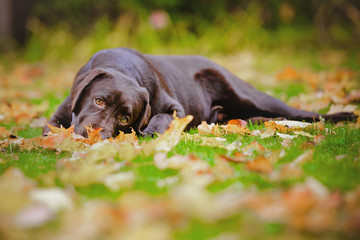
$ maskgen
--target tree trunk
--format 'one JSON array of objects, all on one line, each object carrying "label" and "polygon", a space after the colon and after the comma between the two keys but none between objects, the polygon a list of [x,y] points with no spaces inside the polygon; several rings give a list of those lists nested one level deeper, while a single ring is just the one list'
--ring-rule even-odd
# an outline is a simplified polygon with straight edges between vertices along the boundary
[{"label": "tree trunk", "polygon": [[26,37],[26,24],[27,18],[33,5],[36,0],[0,0],[0,37],[6,40],[4,41],[11,40],[15,40],[22,45],[25,43]]}]

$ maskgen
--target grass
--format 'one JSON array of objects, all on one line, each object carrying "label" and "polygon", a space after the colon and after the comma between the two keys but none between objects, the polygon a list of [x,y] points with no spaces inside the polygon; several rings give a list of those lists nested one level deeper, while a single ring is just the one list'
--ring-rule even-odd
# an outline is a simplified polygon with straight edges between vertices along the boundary
[{"label": "grass", "polygon": [[[334,128],[333,124],[327,126],[337,134],[327,134],[326,139],[314,147],[314,157],[312,161],[304,164],[303,169],[306,175],[315,177],[331,190],[336,190],[347,191],[353,189],[360,184],[360,175],[358,174],[360,170],[359,154],[360,144],[360,130],[345,126]],[[0,173],[11,167],[19,167],[29,178],[35,178],[50,171],[54,170],[59,159],[71,156],[66,152],[60,152],[45,149],[38,151],[34,150],[28,151],[22,151],[16,146],[9,147],[5,148],[1,157],[4,161],[0,166]],[[176,170],[160,170],[153,165],[153,156],[145,157],[138,157],[132,160],[132,164],[127,168],[135,170],[138,177],[134,189],[147,191],[152,194],[163,193],[165,189],[158,189],[155,184],[158,180],[178,174]],[[287,162],[291,162],[306,150],[301,146],[311,140],[307,137],[300,136],[296,138],[291,146],[284,149],[281,144],[283,140],[279,137],[274,137],[263,139],[259,137],[249,136],[239,136],[232,134],[226,136],[229,144],[235,141],[240,141],[243,147],[254,141],[258,142],[266,148],[272,151],[285,149],[286,155],[275,163],[275,168]],[[194,141],[186,141],[182,140],[169,155],[170,156],[175,154],[186,155],[192,154],[214,165],[214,157],[221,155],[226,155],[227,151],[222,148],[203,146]],[[261,189],[282,186],[282,183],[274,183],[270,181],[264,176],[257,173],[247,171],[242,164],[231,163],[236,172],[235,174],[236,178],[231,180],[232,184],[238,182],[246,186],[255,185]],[[29,127],[18,132],[19,136],[27,138],[36,137],[40,135],[42,129]],[[230,182],[225,182],[223,186],[218,186],[214,185],[209,188],[213,190],[221,190],[230,184]],[[99,187],[95,187],[96,196],[102,195]],[[261,125],[253,127],[261,129]],[[105,195],[109,192],[105,191]]]},{"label": "grass", "polygon": [[[77,41],[64,29],[44,29],[35,22],[29,27],[35,32],[24,53],[26,65],[30,62],[42,61],[50,66],[44,67],[44,74],[26,86],[26,90],[40,91],[41,95],[11,99],[5,94],[0,96],[4,102],[23,101],[36,106],[47,100],[49,107],[37,117],[50,117],[64,98],[68,95],[72,80],[79,67],[98,49],[122,46],[133,47],[149,53],[164,54],[202,54],[216,58],[220,51],[219,63],[240,76],[244,73],[251,72],[246,80],[254,83],[259,90],[269,91],[275,96],[285,100],[314,91],[303,82],[282,82],[268,83],[268,79],[290,64],[296,69],[310,69],[317,72],[348,68],[355,72],[354,82],[358,81],[358,53],[350,49],[327,49],[314,45],[315,37],[311,34],[311,27],[300,30],[286,26],[272,34],[262,29],[254,16],[245,14],[241,19],[231,18],[228,31],[223,29],[224,23],[216,23],[213,29],[208,28],[200,38],[189,34],[188,30],[178,25],[159,33],[142,23],[132,29],[132,16],[124,16],[112,29],[106,20],[100,21],[91,35]],[[1,213],[3,203],[0,198],[0,239],[15,239],[19,236],[27,236],[20,239],[53,238],[53,231],[66,231],[65,225],[73,219],[79,218],[74,226],[77,230],[88,227],[82,218],[83,211],[90,214],[97,210],[96,205],[89,209],[85,207],[99,201],[106,206],[91,219],[91,229],[102,226],[98,219],[111,226],[113,219],[106,221],[109,214],[121,222],[117,226],[136,230],[141,233],[150,224],[162,223],[161,227],[155,225],[156,232],[162,232],[165,223],[174,239],[267,239],[277,239],[281,238],[296,239],[341,239],[345,236],[352,236],[350,232],[314,231],[304,230],[285,221],[267,221],[257,217],[250,207],[241,210],[230,216],[208,221],[204,216],[193,211],[169,207],[177,189],[182,183],[184,176],[182,170],[172,169],[160,170],[153,162],[154,155],[138,156],[125,164],[117,154],[112,160],[123,165],[117,172],[134,172],[135,180],[131,187],[113,191],[101,182],[78,186],[62,182],[60,175],[69,169],[63,161],[72,157],[72,153],[46,149],[26,151],[12,144],[6,147],[1,146],[0,159],[0,188],[6,201],[9,192],[6,186],[12,186],[14,179],[5,174],[10,169],[17,168],[40,188],[58,187],[71,196],[75,206],[71,211],[74,215],[65,210],[54,215],[52,220],[35,228],[18,228],[14,222],[9,223],[12,227],[5,228],[8,224],[7,220],[15,217]],[[174,149],[167,153],[167,157],[178,155],[193,155],[209,164],[211,169],[217,168],[216,159],[222,155],[232,156],[236,152],[255,141],[261,144],[269,153],[277,154],[273,164],[274,172],[278,172],[306,151],[315,150],[311,160],[299,166],[303,175],[292,178],[275,179],[270,175],[249,170],[244,163],[227,162],[233,172],[230,177],[225,175],[223,179],[217,179],[206,187],[206,193],[215,198],[227,191],[246,194],[259,194],[274,193],[286,193],[304,183],[311,177],[315,178],[331,193],[343,193],[342,201],[360,186],[360,129],[347,125],[337,126],[327,123],[328,132],[311,129],[306,131],[316,136],[321,134],[325,136],[324,140],[314,145],[314,138],[302,136],[295,137],[287,148],[281,144],[285,141],[279,136],[262,139],[258,136],[229,134],[224,136],[226,145],[240,141],[241,147],[233,152],[223,148],[204,146],[193,140],[181,140]],[[43,129],[16,122],[13,118],[0,124],[16,136],[24,138],[34,138],[40,136]],[[7,70],[0,69],[0,74],[9,78],[8,84],[19,81],[18,70],[11,71],[7,67],[10,63],[4,62]],[[123,217],[139,219],[135,216],[144,216],[141,221],[129,227]],[[95,236],[101,240],[114,232],[112,227]],[[172,185],[159,186],[159,180],[180,179]],[[250,130],[261,130],[265,125],[247,124]],[[207,203],[210,197],[204,199],[203,204],[210,213],[213,209]],[[237,31],[237,23],[241,20],[249,20]],[[159,215],[158,202],[166,202],[160,207],[167,210]],[[152,141],[151,137],[139,138],[140,143]],[[188,209],[195,202],[185,198]],[[21,88],[21,83],[18,87],[15,83],[9,90]],[[189,134],[197,134],[197,129],[190,129]],[[234,64],[235,51],[240,52]],[[134,31],[134,36],[127,36],[130,30]],[[7,237],[10,231],[17,237]],[[67,63],[58,66],[59,60]],[[126,200],[129,195],[133,197],[127,203]],[[341,212],[340,220],[346,213]],[[318,91],[324,90],[320,85]],[[305,46],[301,45],[305,39]],[[351,209],[355,212],[359,208]]]}]

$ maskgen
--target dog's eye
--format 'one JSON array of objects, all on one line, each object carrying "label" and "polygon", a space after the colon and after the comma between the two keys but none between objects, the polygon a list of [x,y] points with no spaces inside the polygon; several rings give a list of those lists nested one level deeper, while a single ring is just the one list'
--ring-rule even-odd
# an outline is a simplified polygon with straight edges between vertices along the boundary
[{"label": "dog's eye", "polygon": [[127,117],[123,117],[120,119],[121,123],[126,124],[129,122],[129,118]]},{"label": "dog's eye", "polygon": [[104,105],[104,101],[103,100],[99,98],[95,98],[94,100],[96,105],[97,105],[101,106]]}]

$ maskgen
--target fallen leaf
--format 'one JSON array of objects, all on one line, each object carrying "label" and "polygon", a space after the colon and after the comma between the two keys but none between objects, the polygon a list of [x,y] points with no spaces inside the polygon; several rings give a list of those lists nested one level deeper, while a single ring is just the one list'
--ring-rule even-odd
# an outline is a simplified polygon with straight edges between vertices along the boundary
[{"label": "fallen leaf", "polygon": [[212,169],[213,172],[218,180],[222,181],[233,178],[234,176],[234,170],[224,158],[217,157],[215,160],[215,165]]},{"label": "fallen leaf", "polygon": [[0,212],[5,213],[10,213],[10,214],[18,212],[22,208],[26,206],[30,203],[29,195],[28,195],[31,190],[35,187],[35,183],[33,180],[29,179],[24,175],[20,169],[14,168],[10,168],[3,173],[0,177],[0,191],[2,195],[0,199]]},{"label": "fallen leaf", "polygon": [[250,130],[243,126],[239,125],[232,124],[228,124],[224,126],[223,125],[223,129],[226,133],[241,134],[250,134]]},{"label": "fallen leaf", "polygon": [[223,130],[221,130],[219,125],[217,124],[208,124],[204,121],[202,121],[202,123],[198,126],[198,130],[199,134],[203,135],[207,135],[211,134],[217,136],[217,137],[221,136],[225,135],[224,134]]},{"label": "fallen leaf", "polygon": [[268,151],[268,150],[264,148],[261,144],[256,141],[253,141],[253,142],[249,144],[242,149],[243,153],[248,156],[252,156],[254,153],[261,154],[262,154]]},{"label": "fallen leaf", "polygon": [[179,182],[180,179],[179,176],[175,175],[175,176],[168,177],[163,179],[161,179],[156,182],[156,186],[159,188],[163,188],[168,186],[172,186]]},{"label": "fallen leaf", "polygon": [[265,124],[265,128],[269,128],[280,131],[281,132],[287,133],[289,130],[290,129],[286,126],[280,125],[282,124],[277,124],[277,123],[272,121],[269,121],[264,123]]},{"label": "fallen leaf", "polygon": [[113,191],[117,191],[123,188],[127,188],[132,187],[135,181],[135,176],[134,172],[130,171],[126,172],[122,172],[114,174],[111,174],[105,177],[104,179],[104,183],[109,189]]},{"label": "fallen leaf", "polygon": [[305,136],[310,138],[314,138],[315,136],[303,131],[294,131],[293,133],[297,135]]},{"label": "fallen leaf", "polygon": [[292,135],[280,133],[276,133],[276,135],[283,139],[290,139],[290,140],[296,137],[295,135]]},{"label": "fallen leaf", "polygon": [[100,132],[104,129],[100,128],[96,128],[94,129],[90,126],[85,126],[87,133],[88,137],[81,140],[83,142],[89,145],[91,145],[97,142],[102,140],[102,138]]},{"label": "fallen leaf", "polygon": [[307,162],[312,160],[313,158],[314,149],[310,149],[306,151],[305,152],[294,159],[290,164],[292,166],[298,166],[303,164]]},{"label": "fallen leaf", "polygon": [[357,105],[350,105],[352,104],[344,105],[339,104],[335,105],[331,105],[331,106],[328,112],[326,113],[328,114],[332,114],[340,112],[353,112],[357,109]]},{"label": "fallen leaf", "polygon": [[45,206],[55,213],[61,210],[67,210],[72,209],[73,206],[71,198],[65,193],[63,189],[57,188],[36,188],[31,190],[29,194],[32,201]]},{"label": "fallen leaf", "polygon": [[259,156],[252,161],[248,161],[246,164],[247,169],[258,172],[263,173],[268,173],[272,172],[272,165],[269,159],[263,156]]},{"label": "fallen leaf", "polygon": [[281,81],[284,80],[298,80],[301,76],[299,72],[293,68],[289,66],[290,67],[286,67],[282,72],[280,72],[277,74],[276,75],[277,80]]},{"label": "fallen leaf", "polygon": [[247,123],[247,122],[241,119],[233,119],[229,121],[228,124],[229,125],[236,125],[240,127],[246,127]]},{"label": "fallen leaf", "polygon": [[320,134],[321,135],[318,135],[314,137],[314,141],[316,145],[320,143],[326,139],[326,137]]},{"label": "fallen leaf", "polygon": [[260,136],[261,140],[262,139],[274,136],[275,134],[276,129],[272,128],[266,128],[265,131],[255,130],[252,131],[251,135],[256,136]]},{"label": "fallen leaf", "polygon": [[125,134],[124,132],[120,131],[119,135],[114,138],[110,138],[109,141],[117,144],[127,142],[125,143],[130,143],[136,145],[138,144],[138,139],[136,135],[136,133],[132,128],[130,134]]},{"label": "fallen leaf", "polygon": [[277,181],[288,180],[292,180],[301,178],[303,176],[303,172],[301,168],[297,166],[295,166],[288,164],[284,164],[279,170],[275,171],[273,171],[271,175],[271,179]]},{"label": "fallen leaf", "polygon": [[53,211],[47,207],[48,206],[38,204],[34,204],[28,206],[24,208],[18,213],[17,213],[15,217],[15,221],[17,225],[18,226],[22,228],[36,228],[40,227],[49,221],[53,219],[55,215]]},{"label": "fallen leaf", "polygon": [[143,153],[147,155],[151,154],[153,152],[162,151],[167,152],[169,151],[177,145],[181,139],[182,133],[188,124],[192,121],[193,117],[193,116],[189,115],[181,119],[180,120],[177,116],[176,118],[176,112],[174,112],[174,119],[170,124],[169,128],[161,135],[156,139],[150,142],[144,143],[141,148]]},{"label": "fallen leaf", "polygon": [[229,156],[222,155],[221,157],[226,160],[231,162],[240,163],[244,163],[249,161],[244,153],[240,152],[235,152],[233,156],[229,157]]},{"label": "fallen leaf", "polygon": [[301,149],[306,150],[312,148],[314,148],[316,144],[314,141],[306,141],[302,143],[299,147]]},{"label": "fallen leaf", "polygon": [[10,136],[10,132],[4,127],[0,127],[0,139],[8,138]]}]

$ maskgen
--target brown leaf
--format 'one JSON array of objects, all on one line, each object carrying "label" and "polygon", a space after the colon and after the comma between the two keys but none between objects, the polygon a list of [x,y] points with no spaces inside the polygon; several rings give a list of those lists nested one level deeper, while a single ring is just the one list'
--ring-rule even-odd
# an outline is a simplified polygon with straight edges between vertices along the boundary
[{"label": "brown leaf", "polygon": [[234,170],[224,158],[219,157],[215,159],[215,165],[212,169],[213,172],[217,178],[218,179],[222,181],[229,179],[234,177]]},{"label": "brown leaf", "polygon": [[269,159],[263,156],[259,156],[252,161],[247,162],[246,165],[247,169],[258,172],[263,173],[268,173],[272,172],[272,165]]},{"label": "brown leaf", "polygon": [[132,129],[131,128],[132,132],[129,134],[125,134],[124,132],[120,131],[119,135],[115,138],[110,138],[109,141],[117,144],[127,142],[127,143],[138,144],[138,139],[136,135],[136,132]]},{"label": "brown leaf", "polygon": [[269,122],[265,122],[265,127],[268,128],[274,129],[279,131],[282,132],[287,133],[289,130],[286,126],[280,125],[272,121],[267,121]]},{"label": "brown leaf", "polygon": [[314,137],[314,141],[316,145],[325,140],[326,138],[326,137],[320,134],[321,135],[318,135]]},{"label": "brown leaf", "polygon": [[165,133],[161,135],[156,139],[150,142],[145,143],[141,145],[141,150],[144,154],[148,155],[155,152],[160,151],[165,151],[165,152],[169,151],[175,147],[178,144],[181,139],[182,133],[188,124],[192,121],[193,117],[193,116],[189,115],[185,117],[180,119],[176,117],[176,113],[174,113],[174,119],[170,124],[169,128],[165,131]]},{"label": "brown leaf", "polygon": [[10,132],[4,127],[0,127],[0,139],[8,138],[10,136]]},{"label": "brown leaf", "polygon": [[240,127],[246,127],[247,123],[246,121],[239,119],[233,119],[229,121],[228,124],[232,125],[236,125]]},{"label": "brown leaf", "polygon": [[223,155],[221,157],[226,160],[231,162],[240,163],[244,163],[249,161],[246,157],[246,155],[244,153],[240,152],[235,152],[233,156],[230,157]]},{"label": "brown leaf", "polygon": [[81,139],[79,140],[87,144],[91,145],[97,142],[102,140],[102,139],[100,132],[104,129],[100,128],[96,128],[94,129],[90,126],[85,126],[88,136],[88,137],[84,139]]},{"label": "brown leaf", "polygon": [[256,141],[253,141],[253,142],[243,148],[243,152],[244,154],[249,156],[253,155],[254,151],[255,152],[259,154],[265,153],[268,150],[264,148],[261,144]]},{"label": "brown leaf", "polygon": [[207,135],[212,134],[218,137],[224,135],[224,133],[220,128],[218,124],[208,124],[204,121],[202,121],[202,123],[198,126],[198,130],[199,134],[203,135]]},{"label": "brown leaf", "polygon": [[344,105],[339,104],[335,105],[331,105],[331,106],[328,112],[326,113],[328,114],[332,114],[340,112],[353,112],[357,109],[357,105],[351,105],[353,104]]},{"label": "brown leaf", "polygon": [[250,130],[245,127],[241,125],[235,124],[228,124],[224,126],[223,125],[223,129],[226,133],[241,134],[250,134]]}]

